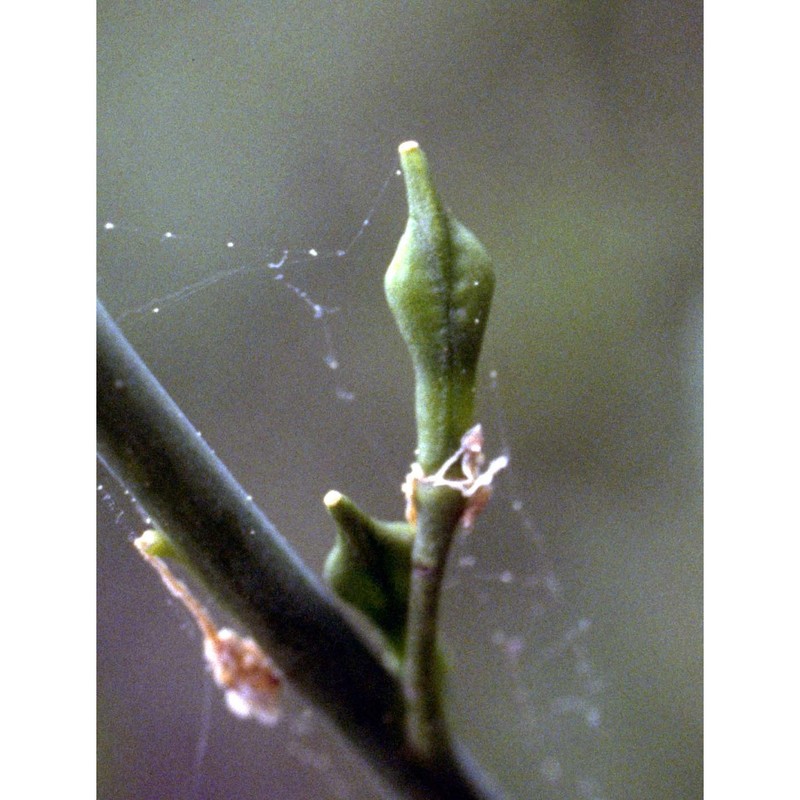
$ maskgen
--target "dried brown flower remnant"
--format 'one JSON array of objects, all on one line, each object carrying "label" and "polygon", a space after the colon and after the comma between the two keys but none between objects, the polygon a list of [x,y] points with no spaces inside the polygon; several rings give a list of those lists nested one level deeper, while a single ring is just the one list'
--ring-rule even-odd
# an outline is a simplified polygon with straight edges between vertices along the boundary
[{"label": "dried brown flower remnant", "polygon": [[217,629],[208,613],[192,594],[188,587],[173,574],[165,561],[152,552],[161,537],[156,531],[146,531],[133,542],[142,557],[157,571],[168,590],[183,603],[198,625],[204,640],[204,655],[217,685],[224,690],[227,706],[236,715],[243,718],[252,717],[264,725],[275,726],[281,715],[280,697],[282,680],[277,669],[269,658],[252,638],[244,637],[227,628]]},{"label": "dried brown flower remnant", "polygon": [[[490,500],[494,475],[508,465],[509,458],[505,455],[493,459],[485,471],[481,472],[484,462],[482,425],[476,424],[463,435],[459,449],[445,461],[435,474],[426,477],[419,462],[413,463],[402,487],[406,500],[406,518],[409,523],[415,524],[417,515],[415,494],[417,483],[423,483],[435,487],[446,486],[458,491],[469,500],[461,518],[462,527],[470,528]],[[446,478],[447,473],[459,461],[464,478]]]}]

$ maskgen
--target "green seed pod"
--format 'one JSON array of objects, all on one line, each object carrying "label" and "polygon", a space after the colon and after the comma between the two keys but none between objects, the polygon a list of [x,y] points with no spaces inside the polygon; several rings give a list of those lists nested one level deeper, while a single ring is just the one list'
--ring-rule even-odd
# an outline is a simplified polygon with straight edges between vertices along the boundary
[{"label": "green seed pod", "polygon": [[489,257],[480,242],[442,206],[432,183],[426,157],[416,142],[407,142],[399,147],[401,165],[406,185],[409,214],[408,223],[385,277],[385,291],[389,305],[411,354],[416,380],[416,414],[418,434],[417,459],[426,474],[431,474],[458,448],[462,435],[473,425],[477,364],[494,288],[494,276]]}]

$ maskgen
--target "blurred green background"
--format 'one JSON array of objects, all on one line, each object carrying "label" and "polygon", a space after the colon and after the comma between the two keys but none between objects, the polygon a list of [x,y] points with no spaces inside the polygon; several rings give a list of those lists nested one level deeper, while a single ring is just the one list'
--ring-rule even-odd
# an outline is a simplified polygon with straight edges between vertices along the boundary
[{"label": "blurred green background", "polygon": [[[702,5],[698,2],[182,2],[101,2],[98,6],[98,220],[119,222],[118,237],[99,241],[98,293],[114,316],[235,264],[265,263],[284,247],[335,249],[349,243],[394,167],[397,144],[415,137],[427,152],[444,202],[478,235],[496,261],[497,287],[482,363],[499,374],[499,390],[484,393],[489,454],[510,444],[514,493],[546,545],[571,607],[592,620],[591,658],[603,683],[604,721],[585,766],[608,798],[694,798],[702,791]],[[382,298],[382,277],[404,225],[405,206],[399,179],[393,178],[368,227],[344,260],[299,268],[289,278],[338,311],[328,319],[341,368],[326,369],[324,331],[299,299],[260,272],[233,278],[153,315],[126,316],[123,329],[162,382],[294,546],[319,571],[333,534],[319,499],[329,488],[340,488],[381,517],[400,514],[399,484],[413,455],[411,368]],[[99,505],[98,578],[100,797],[273,797],[338,796],[318,764],[303,773],[294,732],[300,712],[276,734],[231,721],[216,707],[200,772],[194,766],[205,692],[197,639],[178,630],[187,624],[131,549],[127,535],[140,527],[120,491]],[[492,595],[481,614],[459,608],[457,591],[447,599],[447,634],[464,665],[453,700],[459,732],[514,797],[581,797],[581,788],[538,785],[535,748],[517,732],[519,709],[486,689],[510,675],[508,665],[472,653],[475,624],[493,636],[492,607],[508,617],[525,617],[523,594]],[[510,520],[482,535],[481,566],[486,574],[531,561],[531,547]],[[168,229],[187,234],[176,256],[157,235]],[[247,243],[238,263],[220,246],[229,237]],[[581,745],[563,741],[564,761],[582,762]],[[337,386],[356,395],[351,403],[336,400]],[[536,640],[535,620],[521,634]]]}]

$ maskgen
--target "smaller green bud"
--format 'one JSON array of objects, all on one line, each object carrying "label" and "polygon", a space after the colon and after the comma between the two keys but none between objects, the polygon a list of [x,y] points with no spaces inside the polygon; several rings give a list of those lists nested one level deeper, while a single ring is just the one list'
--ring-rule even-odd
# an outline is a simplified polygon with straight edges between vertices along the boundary
[{"label": "smaller green bud", "polygon": [[389,305],[412,357],[416,381],[416,414],[418,433],[417,459],[426,474],[432,474],[458,447],[462,436],[474,423],[477,364],[494,288],[494,275],[488,255],[476,237],[442,206],[432,182],[426,157],[416,142],[409,141],[399,147],[401,165],[406,185],[409,214],[407,225],[385,277],[385,291]]},{"label": "smaller green bud", "polygon": [[329,491],[323,500],[337,527],[337,540],[325,563],[323,575],[337,596],[361,612],[377,626],[385,637],[395,656],[400,656],[403,650],[409,591],[411,552],[414,536],[412,527],[406,522],[388,522],[375,520],[361,510],[348,498],[336,491]]},{"label": "smaller green bud", "polygon": [[187,563],[182,555],[164,534],[154,529],[147,529],[134,542],[138,549],[150,556],[159,558],[172,560],[181,563]]}]

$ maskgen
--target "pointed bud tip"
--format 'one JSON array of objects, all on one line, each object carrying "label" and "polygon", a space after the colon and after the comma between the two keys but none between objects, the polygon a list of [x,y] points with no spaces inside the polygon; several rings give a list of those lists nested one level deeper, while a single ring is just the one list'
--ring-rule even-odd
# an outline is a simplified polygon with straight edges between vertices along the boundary
[{"label": "pointed bud tip", "polygon": [[343,497],[341,493],[335,490],[329,490],[323,498],[323,502],[327,508],[332,508],[339,504]]},{"label": "pointed bud tip", "polygon": [[158,547],[162,543],[163,539],[155,530],[147,529],[134,541],[135,546],[140,550],[150,554],[153,549]]},{"label": "pointed bud tip", "polygon": [[177,552],[171,543],[160,531],[149,529],[143,532],[133,543],[142,554],[146,556],[162,558],[172,558],[180,560]]}]

